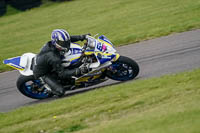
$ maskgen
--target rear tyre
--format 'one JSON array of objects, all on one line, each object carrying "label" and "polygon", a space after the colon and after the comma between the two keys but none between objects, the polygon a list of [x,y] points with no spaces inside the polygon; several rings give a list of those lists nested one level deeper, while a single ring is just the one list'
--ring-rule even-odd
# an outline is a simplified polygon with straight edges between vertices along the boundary
[{"label": "rear tyre", "polygon": [[20,75],[18,79],[16,85],[17,83],[17,87],[20,92],[24,95],[31,98],[36,99],[45,99],[53,96],[52,94],[48,92],[46,88],[43,88],[40,80],[36,80],[33,75],[29,76]]},{"label": "rear tyre", "polygon": [[130,58],[124,56],[120,56],[118,60],[111,65],[110,69],[106,71],[106,76],[110,78],[111,79],[119,81],[125,81],[134,79],[139,73],[139,65],[135,61]]}]

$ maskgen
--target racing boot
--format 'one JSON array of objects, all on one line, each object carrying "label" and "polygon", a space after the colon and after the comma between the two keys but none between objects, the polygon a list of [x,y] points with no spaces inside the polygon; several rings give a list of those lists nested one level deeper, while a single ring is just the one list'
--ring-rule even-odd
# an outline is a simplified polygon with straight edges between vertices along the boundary
[{"label": "racing boot", "polygon": [[62,86],[62,85],[59,84],[53,77],[49,76],[43,76],[42,78],[45,83],[50,87],[53,93],[54,94],[60,97],[61,97],[65,94],[65,90]]}]

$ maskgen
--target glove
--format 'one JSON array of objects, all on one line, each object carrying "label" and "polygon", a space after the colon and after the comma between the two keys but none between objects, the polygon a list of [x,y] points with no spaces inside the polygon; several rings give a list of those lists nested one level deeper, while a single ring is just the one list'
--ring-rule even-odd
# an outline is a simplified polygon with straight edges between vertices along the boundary
[{"label": "glove", "polygon": [[87,35],[91,36],[91,33],[88,33],[84,35],[88,36]]},{"label": "glove", "polygon": [[81,37],[81,41],[86,40],[88,35],[91,36],[91,34],[90,33],[86,34],[80,35]]}]

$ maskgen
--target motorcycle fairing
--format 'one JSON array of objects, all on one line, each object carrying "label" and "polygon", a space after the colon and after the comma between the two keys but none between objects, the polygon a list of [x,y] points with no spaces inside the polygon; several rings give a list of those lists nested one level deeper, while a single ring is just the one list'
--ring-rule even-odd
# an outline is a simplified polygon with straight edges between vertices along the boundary
[{"label": "motorcycle fairing", "polygon": [[[97,62],[91,64],[90,67],[91,68],[96,68],[105,63],[109,61],[116,61],[119,57],[119,55],[116,51],[113,45],[109,40],[108,38],[107,38],[103,35],[102,35],[96,40],[95,38],[93,44],[94,42],[95,48],[93,49],[87,49],[84,54],[87,55],[95,55],[97,59]],[[75,63],[79,60],[82,53],[82,48],[79,44],[73,43],[71,43],[71,47],[69,52],[64,55],[66,57],[63,60],[63,66],[66,67],[67,67]]]},{"label": "motorcycle fairing", "polygon": [[24,67],[20,65],[21,56],[17,56],[19,57],[15,57],[4,60],[3,63],[15,69],[22,71],[24,70]]},{"label": "motorcycle fairing", "polygon": [[108,79],[101,79],[102,74],[106,69],[106,68],[112,64],[111,62],[107,62],[103,64],[99,67],[95,69],[94,69],[88,73],[83,75],[75,80],[75,85],[78,86],[82,84],[83,85],[90,86],[91,84],[92,83],[94,85],[92,82],[100,83],[101,82],[106,80]]},{"label": "motorcycle fairing", "polygon": [[107,53],[100,52],[96,52],[94,53],[98,60],[99,60],[100,64],[104,64],[105,62],[110,61],[116,56],[115,54]]},{"label": "motorcycle fairing", "polygon": [[70,52],[65,53],[64,58],[62,61],[63,61],[62,65],[65,67],[67,67],[75,63],[79,60],[82,53],[82,49],[80,45],[73,43],[71,43],[71,47],[69,51]]},{"label": "motorcycle fairing", "polygon": [[114,46],[106,36],[102,35],[98,37],[98,39],[103,41],[107,42],[107,43],[112,45],[113,48]]},{"label": "motorcycle fairing", "polygon": [[36,56],[36,54],[30,53],[26,53],[21,56],[11,58],[4,60],[4,62],[3,63],[9,66],[14,68],[15,69],[19,70],[19,72],[23,75],[30,76],[28,75],[33,75],[33,71],[31,69],[32,58]]}]

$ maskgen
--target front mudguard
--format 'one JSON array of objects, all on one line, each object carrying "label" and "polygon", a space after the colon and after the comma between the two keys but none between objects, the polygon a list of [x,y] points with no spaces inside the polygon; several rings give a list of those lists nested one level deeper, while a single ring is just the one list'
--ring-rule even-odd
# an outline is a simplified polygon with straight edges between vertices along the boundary
[{"label": "front mudguard", "polygon": [[120,54],[117,53],[115,57],[110,61],[115,62],[119,59],[120,55]]}]

